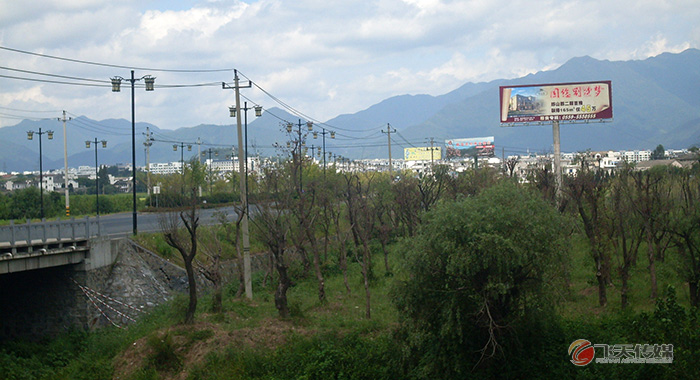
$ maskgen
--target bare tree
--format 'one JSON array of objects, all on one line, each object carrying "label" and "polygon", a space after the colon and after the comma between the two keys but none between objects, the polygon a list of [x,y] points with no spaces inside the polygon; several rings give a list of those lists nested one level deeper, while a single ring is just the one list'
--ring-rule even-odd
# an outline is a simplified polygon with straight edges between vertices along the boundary
[{"label": "bare tree", "polygon": [[611,261],[608,244],[609,243],[604,234],[609,228],[606,224],[604,201],[607,188],[606,184],[597,174],[583,168],[572,178],[568,178],[568,182],[564,187],[563,191],[576,206],[584,227],[584,231],[590,245],[591,255],[594,261],[598,286],[599,305],[607,306],[607,296],[606,287],[611,281],[610,267]]},{"label": "bare tree", "polygon": [[360,178],[355,174],[345,174],[346,188],[346,202],[348,213],[348,217],[351,222],[352,229],[357,239],[357,248],[361,249],[361,256],[356,255],[356,259],[360,264],[365,292],[365,318],[371,319],[371,303],[370,280],[372,267],[371,260],[371,251],[369,245],[374,224],[373,218],[374,214],[369,203],[370,192],[373,176],[368,177],[364,186]]},{"label": "bare tree", "polygon": [[236,251],[236,271],[239,282],[239,286],[236,293],[236,297],[241,297],[245,291],[245,280],[244,275],[242,246],[241,235],[241,230],[240,226],[243,218],[243,211],[240,205],[235,205],[234,207],[236,218],[234,223],[230,222],[226,213],[218,213],[216,214],[219,225],[222,231],[222,238],[234,247]]},{"label": "bare tree", "polygon": [[676,203],[672,209],[672,216],[669,228],[673,242],[676,247],[681,264],[678,268],[683,279],[688,282],[690,303],[696,307],[700,305],[700,180],[695,172],[685,171],[676,175],[677,181],[675,201]]},{"label": "bare tree", "polygon": [[513,174],[517,165],[519,161],[519,156],[511,156],[513,157],[509,157],[505,162],[505,165],[507,172],[510,177],[513,177]]},{"label": "bare tree", "polygon": [[272,263],[278,274],[278,285],[274,297],[275,305],[281,318],[289,317],[289,311],[286,293],[293,284],[289,274],[285,254],[288,244],[288,235],[291,228],[291,217],[289,213],[290,198],[292,193],[287,185],[288,178],[285,172],[278,167],[265,168],[265,174],[263,178],[263,184],[274,196],[269,199],[258,199],[256,206],[257,210],[256,217],[251,220],[259,239],[270,251]]},{"label": "bare tree", "polygon": [[[195,275],[193,265],[194,258],[197,254],[197,229],[199,225],[199,218],[197,215],[196,199],[186,211],[169,213],[160,219],[160,228],[168,245],[172,246],[181,254],[187,275],[189,291],[189,302],[184,321],[187,325],[193,323],[197,304],[197,296]],[[181,228],[181,223],[185,226],[186,232]]]},{"label": "bare tree", "polygon": [[[188,204],[184,211],[168,213],[159,220],[161,230],[167,243],[174,248],[181,254],[188,278],[189,296],[189,303],[184,322],[188,324],[193,323],[197,304],[196,280],[193,263],[198,251],[197,231],[199,224],[197,195],[199,186],[203,183],[204,173],[202,165],[197,160],[193,160],[188,163],[183,176],[183,182],[184,194],[187,198]],[[184,232],[180,223],[184,226]]]},{"label": "bare tree", "polygon": [[281,318],[287,318],[289,315],[289,311],[286,293],[293,284],[288,272],[288,266],[286,262],[285,253],[287,246],[287,237],[289,229],[289,225],[286,221],[286,216],[282,211],[275,209],[271,203],[267,202],[258,204],[258,212],[256,216],[252,221],[262,241],[268,248],[271,254],[273,263],[278,274],[278,285],[274,297],[275,305]]},{"label": "bare tree", "polygon": [[220,240],[215,232],[206,241],[207,243],[203,244],[201,252],[206,256],[207,260],[203,261],[195,258],[195,263],[200,274],[210,281],[213,289],[212,294],[212,304],[211,311],[215,313],[221,313],[223,309],[222,302],[222,285],[223,279],[221,263],[222,259],[223,248]]},{"label": "bare tree", "polygon": [[[399,180],[393,183],[392,189],[394,201],[394,211],[403,229],[405,228],[403,235],[413,236],[417,233],[417,229],[420,222],[421,205],[420,196],[420,192],[418,188],[418,179],[412,176],[401,176]],[[358,244],[357,239],[355,244]]]},{"label": "bare tree", "polygon": [[609,219],[610,228],[608,232],[608,236],[616,254],[618,264],[617,269],[621,279],[621,306],[623,310],[629,305],[629,280],[631,276],[630,270],[633,266],[641,243],[643,239],[644,228],[635,214],[629,202],[629,198],[625,196],[625,190],[626,184],[630,179],[630,168],[623,168],[611,186],[608,211],[606,214]]},{"label": "bare tree", "polygon": [[662,259],[665,251],[670,243],[670,236],[667,232],[668,216],[670,209],[670,188],[665,171],[651,170],[632,173],[632,186],[627,187],[630,204],[643,222],[645,240],[647,247],[648,270],[650,275],[651,298],[655,299],[658,295],[658,285],[656,269],[656,261]]}]

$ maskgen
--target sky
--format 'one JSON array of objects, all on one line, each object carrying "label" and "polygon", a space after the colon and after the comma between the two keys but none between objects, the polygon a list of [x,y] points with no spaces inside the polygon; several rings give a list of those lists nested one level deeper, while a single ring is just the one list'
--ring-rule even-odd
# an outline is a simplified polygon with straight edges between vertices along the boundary
[{"label": "sky", "polygon": [[[156,90],[148,93],[140,86],[135,91],[135,121],[149,122],[167,130],[204,124],[232,124],[227,107],[234,103],[234,91],[221,89],[221,82],[233,83],[233,68],[241,73],[241,84],[255,83],[251,88],[241,89],[242,100],[265,108],[280,107],[282,102],[316,121],[325,121],[341,114],[358,112],[389,97],[406,94],[442,95],[466,83],[515,78],[540,71],[555,69],[570,59],[587,55],[600,60],[642,60],[659,54],[700,47],[700,2],[696,0],[452,0],[246,0],[173,1],[159,0],[0,0],[0,107],[0,127],[17,124],[21,119],[59,117],[61,110],[99,120],[114,118],[131,119],[130,82],[123,82],[120,94],[111,92],[108,79],[115,76],[128,78],[133,67],[137,79],[149,74],[156,77]],[[49,83],[45,81],[81,83],[91,86]]]}]

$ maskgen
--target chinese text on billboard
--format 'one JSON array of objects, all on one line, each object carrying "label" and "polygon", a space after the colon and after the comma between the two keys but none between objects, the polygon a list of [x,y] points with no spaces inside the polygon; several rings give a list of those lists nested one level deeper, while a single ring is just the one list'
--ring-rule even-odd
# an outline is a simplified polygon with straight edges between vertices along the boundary
[{"label": "chinese text on billboard", "polygon": [[612,118],[612,104],[611,85],[611,81],[519,86],[500,86],[501,123],[508,123],[588,120]]}]

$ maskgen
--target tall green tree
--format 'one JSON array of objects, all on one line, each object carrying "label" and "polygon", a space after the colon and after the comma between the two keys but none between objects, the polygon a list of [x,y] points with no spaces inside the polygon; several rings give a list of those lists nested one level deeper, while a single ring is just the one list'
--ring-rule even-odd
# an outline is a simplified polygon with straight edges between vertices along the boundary
[{"label": "tall green tree", "polygon": [[425,223],[415,237],[404,241],[401,248],[405,253],[406,277],[400,280],[394,292],[394,299],[410,336],[408,340],[409,352],[414,352],[425,377],[432,378],[464,378],[475,366],[486,361],[497,360],[498,353],[508,349],[503,342],[520,329],[526,329],[524,321],[548,307],[550,290],[557,282],[566,252],[567,220],[540,196],[509,181],[503,181],[473,197],[438,204],[432,211],[425,215]]},{"label": "tall green tree", "polygon": [[653,160],[660,160],[665,158],[665,148],[660,144],[652,151],[651,158]]}]

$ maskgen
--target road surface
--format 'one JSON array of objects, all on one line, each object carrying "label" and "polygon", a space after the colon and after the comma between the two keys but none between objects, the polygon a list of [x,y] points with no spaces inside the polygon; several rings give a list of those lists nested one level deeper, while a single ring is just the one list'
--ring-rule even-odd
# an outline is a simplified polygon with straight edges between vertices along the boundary
[{"label": "road surface", "polygon": [[[124,213],[112,214],[100,216],[101,235],[118,236],[126,236],[131,234],[133,230],[132,222],[134,217],[130,211]],[[137,213],[137,223],[138,232],[156,232],[160,231],[158,217],[164,213]],[[234,207],[228,207],[205,209],[199,209],[198,213],[200,220],[200,224],[205,225],[218,223],[218,219],[214,214],[217,212],[223,212],[227,214],[229,220],[233,219],[236,215]],[[10,242],[10,226],[5,226],[0,228],[0,242]],[[53,229],[48,229],[46,239],[56,238],[58,233]],[[41,223],[31,223],[33,229],[37,230],[41,228]],[[16,241],[25,238],[20,236],[15,236]],[[47,224],[51,223],[55,224],[56,220],[44,222]],[[38,237],[39,233],[33,232],[33,237]],[[61,224],[68,224],[70,221],[62,221]],[[90,221],[94,222],[95,218],[91,216]],[[27,224],[14,224],[18,227]]]}]

